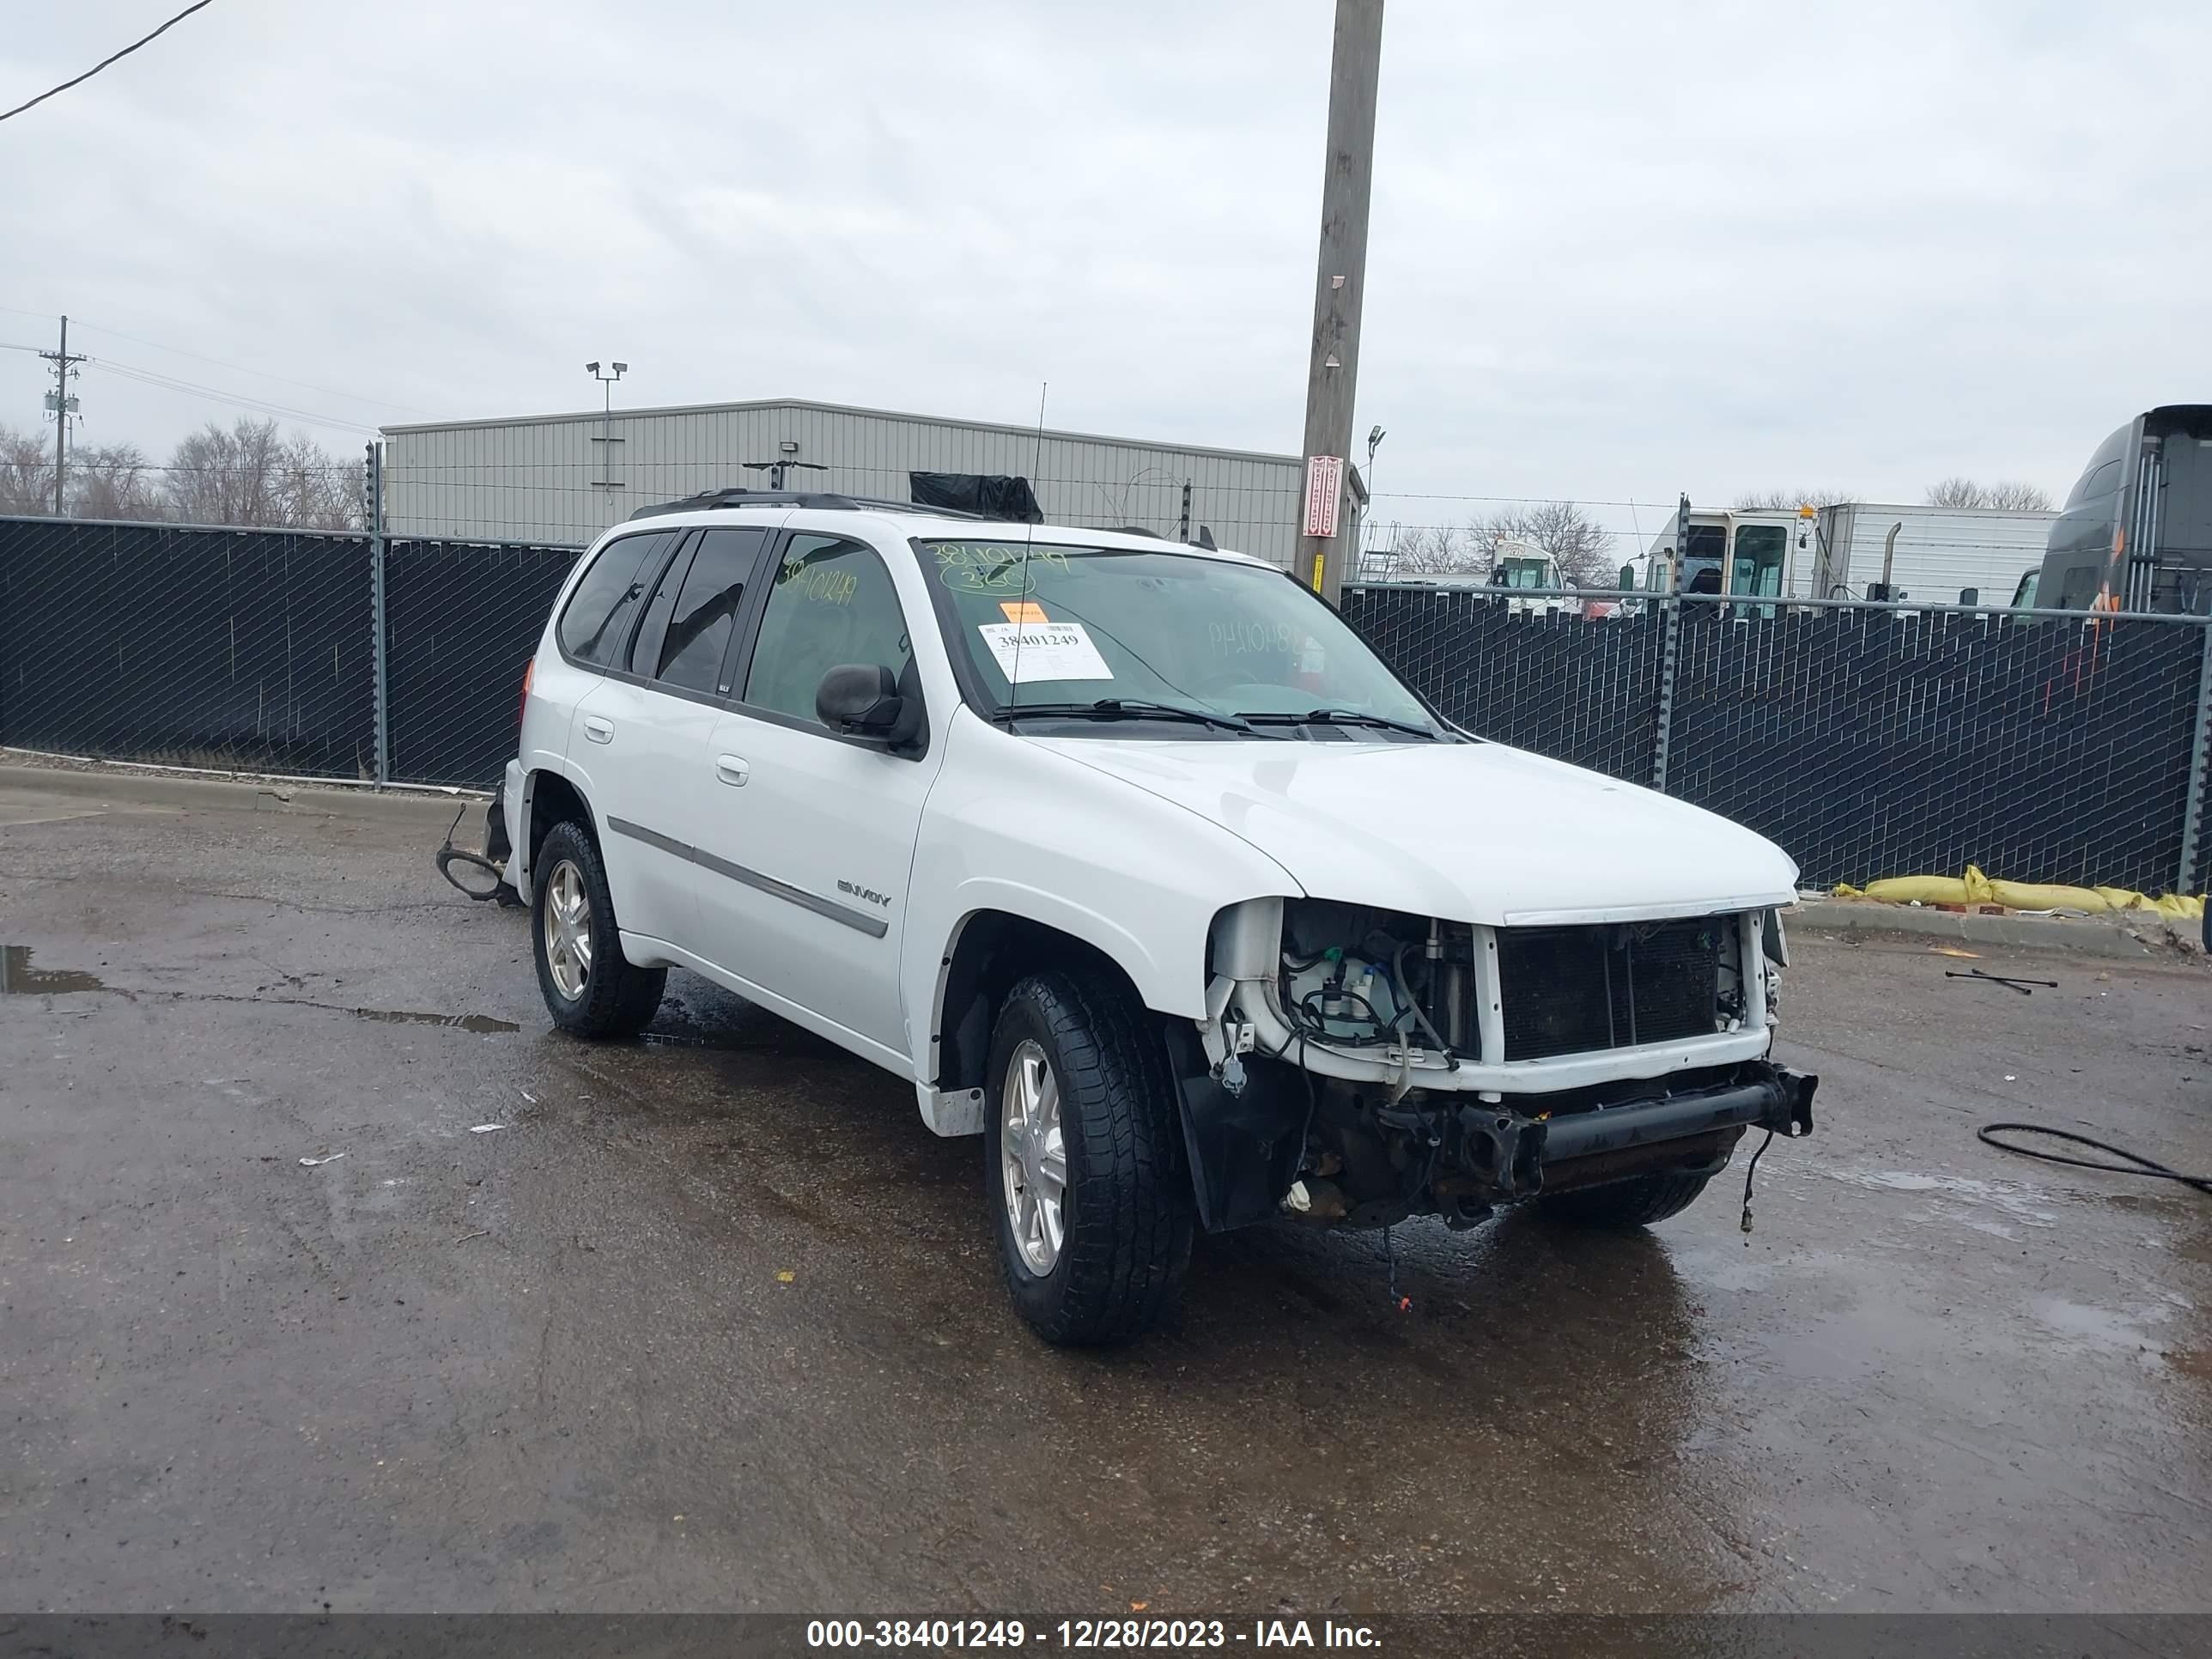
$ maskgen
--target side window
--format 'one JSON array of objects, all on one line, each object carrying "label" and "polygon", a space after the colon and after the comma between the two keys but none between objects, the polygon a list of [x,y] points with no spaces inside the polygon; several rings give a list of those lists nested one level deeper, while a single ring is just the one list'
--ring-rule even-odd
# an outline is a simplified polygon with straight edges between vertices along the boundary
[{"label": "side window", "polygon": [[643,596],[643,585],[652,578],[657,560],[667,549],[673,532],[659,532],[619,538],[604,548],[572,595],[556,633],[562,648],[574,659],[605,667],[623,648]]},{"label": "side window", "polygon": [[2064,573],[2058,608],[2069,610],[2087,611],[2098,597],[2101,586],[2102,571],[2097,565],[2081,565],[2069,568]]},{"label": "side window", "polygon": [[681,548],[666,565],[645,609],[626,661],[630,672],[651,677],[659,659],[664,637],[681,587],[698,543],[695,535],[687,547]]},{"label": "side window", "polygon": [[876,551],[858,543],[823,535],[801,533],[792,538],[775,571],[755,647],[743,700],[750,704],[813,722],[817,689],[828,669],[843,664],[881,664],[904,678],[913,657],[903,615],[887,568]]},{"label": "side window", "polygon": [[720,681],[723,664],[745,591],[768,533],[762,528],[714,528],[705,532],[690,562],[658,649],[655,676],[671,684],[708,694],[725,694],[729,687]]}]

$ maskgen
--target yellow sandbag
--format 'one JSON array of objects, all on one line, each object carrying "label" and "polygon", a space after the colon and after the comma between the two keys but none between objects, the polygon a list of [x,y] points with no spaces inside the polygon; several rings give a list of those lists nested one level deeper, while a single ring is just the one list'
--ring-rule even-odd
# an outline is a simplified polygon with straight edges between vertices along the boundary
[{"label": "yellow sandbag", "polygon": [[1922,876],[1893,878],[1870,882],[1863,889],[1839,883],[1831,891],[1838,898],[1866,898],[1894,903],[1947,904],[1999,904],[2011,909],[2035,911],[2063,909],[2098,915],[2140,909],[2173,921],[2202,921],[2206,900],[2204,896],[2166,895],[2154,898],[2132,890],[2112,887],[2087,887],[1990,880],[1978,866],[1969,864],[1962,878]]},{"label": "yellow sandbag", "polygon": [[2105,890],[2066,885],[2018,883],[1999,880],[1990,884],[1994,902],[2014,909],[2031,910],[2069,909],[2102,915],[2118,907],[2108,900]]},{"label": "yellow sandbag", "polygon": [[1923,876],[1890,878],[1873,882],[1862,890],[1864,896],[1887,902],[1934,904],[1962,904],[1990,902],[1990,884],[1979,869],[1969,864],[1963,878]]},{"label": "yellow sandbag", "polygon": [[1966,883],[1959,878],[1918,876],[1885,878],[1869,883],[1863,890],[1865,896],[1880,901],[1898,903],[1963,903],[1968,902]]}]

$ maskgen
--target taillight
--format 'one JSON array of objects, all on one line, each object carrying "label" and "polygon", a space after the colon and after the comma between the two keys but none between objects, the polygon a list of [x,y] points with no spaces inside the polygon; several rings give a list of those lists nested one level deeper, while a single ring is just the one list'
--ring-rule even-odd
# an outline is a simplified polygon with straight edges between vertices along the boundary
[{"label": "taillight", "polygon": [[526,665],[521,684],[520,695],[518,708],[518,726],[520,726],[526,707],[534,676],[535,661],[533,657]]}]

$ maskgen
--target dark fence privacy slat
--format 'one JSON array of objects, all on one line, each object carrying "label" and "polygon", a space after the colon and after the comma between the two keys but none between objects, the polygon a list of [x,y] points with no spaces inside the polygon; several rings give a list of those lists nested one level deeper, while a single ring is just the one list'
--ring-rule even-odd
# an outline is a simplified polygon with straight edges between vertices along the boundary
[{"label": "dark fence privacy slat", "polygon": [[373,777],[374,763],[370,564],[368,538],[266,531],[0,520],[0,744],[86,756],[317,776]]},{"label": "dark fence privacy slat", "polygon": [[[1798,860],[1808,884],[1958,871],[1971,861],[2004,878],[2167,890],[2180,865],[2205,644],[2201,623],[1687,604],[1676,632],[1668,791],[1768,834]],[[0,518],[0,744],[89,757],[350,779],[376,773],[371,543],[366,536]],[[1484,590],[1407,586],[1347,588],[1344,611],[1356,629],[1450,718],[1484,736],[1645,785],[1652,777],[1665,670],[1666,619],[1646,605],[1606,619],[1522,614]],[[388,722],[392,781],[488,787],[514,752],[519,684],[576,549],[396,538],[386,544]]]},{"label": "dark fence privacy slat", "polygon": [[579,550],[440,541],[392,541],[387,545],[386,599],[391,647],[388,678],[390,759],[395,781],[483,787],[495,785],[516,750],[520,684],[560,586],[574,563]]},{"label": "dark fence privacy slat", "polygon": [[[2115,884],[2160,893],[2173,886],[2180,860],[2203,641],[2197,624],[1692,605],[1683,606],[1674,693],[1668,791],[1765,833],[1791,853],[1809,884],[1960,871],[1967,862],[2014,881]],[[1606,618],[1511,614],[1506,603],[1478,591],[1409,587],[1347,588],[1344,608],[1351,623],[1446,715],[1485,737],[1646,783],[1652,775],[1664,622],[1656,612]]]}]

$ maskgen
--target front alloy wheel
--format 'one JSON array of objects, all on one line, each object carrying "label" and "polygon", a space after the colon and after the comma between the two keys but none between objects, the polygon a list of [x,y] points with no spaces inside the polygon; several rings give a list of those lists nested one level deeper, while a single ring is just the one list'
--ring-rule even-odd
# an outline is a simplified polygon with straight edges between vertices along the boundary
[{"label": "front alloy wheel", "polygon": [[553,981],[562,996],[573,1000],[581,999],[590,975],[592,953],[592,918],[582,873],[574,860],[563,859],[550,872],[543,914],[545,956]]},{"label": "front alloy wheel", "polygon": [[1056,1345],[1126,1342],[1152,1325],[1174,1302],[1191,1251],[1193,1204],[1174,1079],[1162,1027],[1124,978],[1109,973],[1045,969],[1021,978],[1007,991],[999,1010],[983,1079],[998,1091],[985,1126],[985,1182],[994,1190],[991,1214],[1007,1285],[1018,1311],[1040,1335]]},{"label": "front alloy wheel", "polygon": [[1067,1175],[1058,1081],[1040,1043],[1026,1038],[1015,1048],[1006,1069],[1002,1091],[1000,1151],[1003,1194],[1014,1242],[1030,1271],[1041,1278],[1049,1274],[1056,1264],[1065,1239],[1064,1207]]}]

